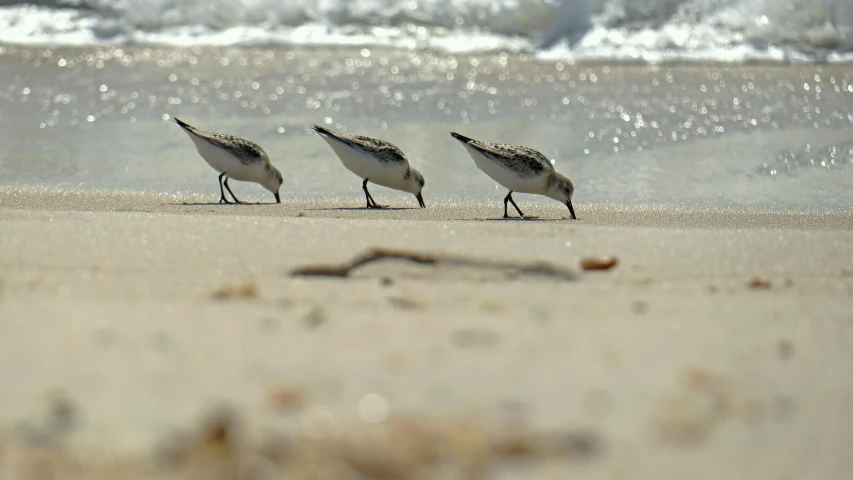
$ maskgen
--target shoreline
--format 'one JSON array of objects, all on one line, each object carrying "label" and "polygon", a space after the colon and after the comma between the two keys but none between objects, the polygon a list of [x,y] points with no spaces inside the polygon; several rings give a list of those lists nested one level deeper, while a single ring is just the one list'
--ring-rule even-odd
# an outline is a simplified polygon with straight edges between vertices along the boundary
[{"label": "shoreline", "polygon": [[562,63],[572,68],[597,67],[635,68],[654,70],[670,67],[695,68],[722,68],[731,69],[763,67],[778,68],[800,68],[813,67],[818,70],[826,68],[843,67],[853,64],[853,58],[845,55],[843,51],[828,50],[816,52],[796,51],[786,51],[782,58],[756,57],[746,57],[733,61],[696,57],[666,57],[665,50],[645,52],[650,56],[645,58],[623,56],[610,58],[599,57],[561,58],[545,50],[503,47],[490,50],[463,51],[427,46],[404,46],[384,44],[298,44],[294,43],[268,44],[174,45],[157,43],[66,45],[27,43],[0,43],[0,55],[14,55],[24,51],[45,50],[53,52],[66,52],[81,55],[92,52],[129,52],[133,53],[148,52],[179,52],[196,53],[204,51],[221,51],[225,57],[229,51],[258,52],[327,52],[331,49],[341,48],[355,52],[365,48],[379,52],[418,52],[438,57],[487,57],[495,55],[506,55],[541,64]]},{"label": "shoreline", "polygon": [[[575,180],[580,202],[629,204],[638,199],[649,205],[660,204],[762,208],[846,209],[852,206],[847,187],[853,151],[847,144],[851,120],[836,111],[848,102],[849,74],[842,68],[636,68],[616,66],[590,68],[538,62],[513,56],[474,58],[375,50],[365,59],[358,49],[339,49],[315,55],[310,52],[261,52],[240,50],[85,53],[67,58],[56,52],[2,57],[11,76],[8,118],[0,124],[10,144],[0,161],[7,170],[5,185],[61,185],[199,193],[211,191],[211,170],[200,160],[182,132],[167,120],[175,115],[205,129],[239,135],[261,144],[287,178],[286,185],[301,198],[313,198],[313,193],[346,193],[358,185],[327,146],[306,129],[317,121],[343,131],[366,134],[396,143],[427,179],[427,189],[454,200],[492,201],[494,184],[478,170],[447,132],[460,131],[474,138],[528,145],[554,160],[556,169]],[[33,106],[52,104],[49,116]]]},{"label": "shoreline", "polygon": [[578,204],[578,221],[571,220],[566,209],[558,203],[531,195],[518,195],[527,210],[528,218],[503,219],[501,195],[497,195],[494,202],[455,203],[431,202],[426,209],[419,209],[411,195],[383,190],[378,195],[390,208],[370,211],[361,207],[361,199],[355,191],[346,197],[339,195],[327,200],[292,200],[283,195],[281,204],[260,202],[235,205],[222,205],[215,202],[215,195],[184,195],[114,190],[73,190],[61,188],[0,187],[0,209],[112,212],[137,212],[200,215],[226,215],[292,218],[302,217],[376,220],[453,221],[516,223],[523,221],[538,223],[563,223],[576,226],[589,225],[621,227],[724,228],[767,228],[809,230],[853,230],[853,211],[768,211],[756,209],[722,209],[716,210],[672,207],[667,205],[637,206],[618,204]]}]

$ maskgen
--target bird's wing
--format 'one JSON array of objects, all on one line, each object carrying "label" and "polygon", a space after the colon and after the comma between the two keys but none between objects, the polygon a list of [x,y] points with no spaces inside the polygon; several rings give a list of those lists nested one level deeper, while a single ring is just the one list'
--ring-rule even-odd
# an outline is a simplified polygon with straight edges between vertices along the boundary
[{"label": "bird's wing", "polygon": [[389,142],[371,137],[360,135],[348,135],[334,132],[318,125],[314,125],[314,130],[321,134],[341,142],[352,148],[359,150],[372,155],[381,161],[392,163],[397,163],[408,164],[407,156],[397,147]]},{"label": "bird's wing", "polygon": [[266,159],[266,154],[262,148],[255,143],[237,136],[220,133],[202,131],[184,122],[177,118],[172,119],[188,133],[226,151],[240,160],[242,164],[247,165]]},{"label": "bird's wing", "polygon": [[474,140],[467,143],[488,158],[500,164],[513,171],[525,176],[539,175],[545,172],[553,172],[554,168],[550,160],[537,150],[524,146],[505,144],[488,143]]},{"label": "bird's wing", "polygon": [[226,134],[211,132],[204,132],[200,137],[212,144],[227,151],[232,155],[240,160],[242,164],[247,165],[257,162],[263,161],[267,157],[265,152],[258,144],[240,137]]}]

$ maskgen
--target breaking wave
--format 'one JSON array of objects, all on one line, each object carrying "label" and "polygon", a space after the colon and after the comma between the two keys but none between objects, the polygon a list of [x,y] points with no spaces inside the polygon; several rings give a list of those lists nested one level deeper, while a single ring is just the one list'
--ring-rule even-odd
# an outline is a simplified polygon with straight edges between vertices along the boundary
[{"label": "breaking wave", "polygon": [[0,43],[32,45],[253,45],[385,45],[409,48],[432,48],[451,52],[536,51],[545,57],[653,61],[683,59],[736,62],[752,59],[818,61],[841,61],[853,59],[853,3],[846,0],[213,0],[202,2],[194,0],[32,0],[28,2],[0,0]]}]

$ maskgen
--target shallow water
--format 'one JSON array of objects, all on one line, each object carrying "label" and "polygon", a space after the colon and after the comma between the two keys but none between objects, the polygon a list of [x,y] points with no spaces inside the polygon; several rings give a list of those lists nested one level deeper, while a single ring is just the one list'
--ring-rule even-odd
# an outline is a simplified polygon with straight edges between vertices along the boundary
[{"label": "shallow water", "polygon": [[[201,160],[187,136],[169,120],[174,115],[200,128],[242,135],[260,143],[285,175],[283,198],[350,198],[361,203],[360,181],[344,169],[329,147],[309,129],[312,123],[380,137],[399,145],[427,178],[426,201],[499,201],[506,193],[477,169],[463,148],[447,134],[451,129],[482,140],[525,144],[541,150],[576,183],[576,203],[662,204],[702,208],[757,208],[779,210],[847,210],[853,207],[853,76],[845,66],[719,65],[610,66],[601,64],[545,61],[525,54],[450,54],[419,50],[344,47],[244,49],[212,47],[174,48],[30,48],[6,46],[0,55],[0,153],[1,185],[53,185],[63,188],[95,188],[218,194],[215,173]],[[249,199],[272,199],[261,187],[233,182],[235,192]],[[375,187],[379,202],[415,202],[412,196]],[[525,202],[551,200],[522,196]]]}]

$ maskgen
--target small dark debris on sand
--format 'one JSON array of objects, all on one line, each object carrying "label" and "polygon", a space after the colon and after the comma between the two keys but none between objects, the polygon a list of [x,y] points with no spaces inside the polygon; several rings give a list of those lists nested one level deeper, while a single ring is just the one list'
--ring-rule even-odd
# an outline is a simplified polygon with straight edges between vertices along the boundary
[{"label": "small dark debris on sand", "polygon": [[387,298],[388,303],[395,308],[401,310],[415,310],[422,309],[425,307],[423,303],[405,296],[393,296]]},{"label": "small dark debris on sand", "polygon": [[65,394],[61,392],[57,392],[51,395],[48,418],[50,428],[54,431],[60,433],[70,433],[76,426],[78,422],[78,410],[76,404]]},{"label": "small dark debris on sand", "polygon": [[279,413],[292,413],[301,409],[305,403],[305,394],[303,390],[295,387],[279,386],[269,391],[268,396],[268,403],[271,409]]},{"label": "small dark debris on sand", "polygon": [[454,345],[460,348],[484,348],[489,349],[497,347],[501,341],[501,336],[497,331],[485,328],[461,328],[452,332],[451,339]]},{"label": "small dark debris on sand", "polygon": [[322,307],[316,306],[311,311],[307,313],[303,319],[304,324],[307,328],[312,330],[320,327],[327,322],[327,317]]},{"label": "small dark debris on sand", "polygon": [[609,270],[616,266],[619,262],[618,258],[611,256],[593,256],[589,257],[586,257],[581,260],[581,266],[583,270],[592,271],[598,271]]},{"label": "small dark debris on sand", "polygon": [[240,423],[235,413],[229,408],[225,406],[219,406],[211,410],[203,420],[200,428],[194,433],[190,435],[176,435],[160,450],[160,460],[166,464],[174,467],[196,462],[205,459],[210,460],[231,457],[236,453],[239,440],[237,432]]},{"label": "small dark debris on sand", "polygon": [[212,296],[216,300],[249,299],[255,299],[258,295],[258,287],[254,281],[247,281],[242,284],[236,285],[226,285],[215,291]]},{"label": "small dark debris on sand", "polygon": [[794,354],[794,346],[791,341],[786,339],[781,339],[777,344],[777,353],[780,359],[784,361],[790,360]]},{"label": "small dark debris on sand", "polygon": [[[43,455],[48,453],[59,454],[66,445],[66,441],[80,423],[78,405],[62,391],[56,391],[49,394],[43,418],[35,421],[23,421],[16,427],[14,439],[18,441],[37,456]],[[0,434],[0,440],[11,439]],[[0,443],[0,454],[4,453],[2,448],[4,444]]]},{"label": "small dark debris on sand", "polygon": [[558,457],[576,460],[589,460],[603,453],[604,447],[602,438],[595,432],[590,430],[566,431],[555,431],[537,434],[522,431],[509,431],[501,435],[496,436],[492,443],[492,452],[498,456],[507,459],[538,459],[550,457]]},{"label": "small dark debris on sand", "polygon": [[633,312],[636,314],[643,314],[647,312],[649,306],[647,302],[640,300],[638,300],[633,302],[631,307]]},{"label": "small dark debris on sand", "polygon": [[538,275],[567,280],[573,280],[577,278],[577,273],[560,266],[544,262],[525,263],[521,262],[495,261],[458,256],[379,248],[374,248],[341,265],[314,265],[298,268],[291,271],[291,276],[321,276],[347,278],[356,269],[367,264],[387,260],[402,260],[422,265],[460,267],[479,269],[487,269],[503,271],[510,277],[518,275]]},{"label": "small dark debris on sand", "polygon": [[748,284],[749,288],[756,289],[770,289],[772,286],[772,282],[768,279],[764,277],[756,276],[751,279]]}]

